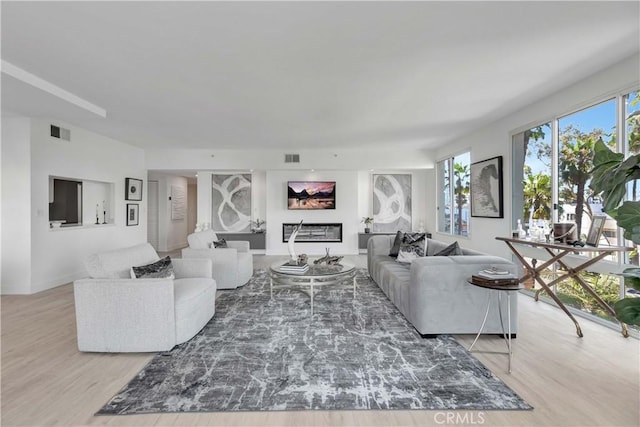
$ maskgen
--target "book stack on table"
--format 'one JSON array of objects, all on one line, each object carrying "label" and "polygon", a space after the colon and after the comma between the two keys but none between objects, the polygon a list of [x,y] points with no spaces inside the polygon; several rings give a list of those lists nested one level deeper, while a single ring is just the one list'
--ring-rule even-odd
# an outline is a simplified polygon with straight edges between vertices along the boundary
[{"label": "book stack on table", "polygon": [[282,265],[279,269],[281,272],[297,274],[302,274],[306,273],[309,269],[309,265],[307,264],[302,264],[302,265],[294,263],[287,262]]},{"label": "book stack on table", "polygon": [[509,271],[493,268],[491,269],[486,269],[479,272],[472,276],[472,281],[481,284],[492,285],[496,285],[513,286],[519,284],[519,280],[517,276]]}]

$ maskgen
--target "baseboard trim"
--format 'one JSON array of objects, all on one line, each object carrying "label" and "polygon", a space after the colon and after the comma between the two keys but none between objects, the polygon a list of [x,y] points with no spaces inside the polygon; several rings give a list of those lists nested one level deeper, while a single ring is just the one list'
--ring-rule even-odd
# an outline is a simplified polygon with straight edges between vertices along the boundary
[{"label": "baseboard trim", "polygon": [[[419,333],[420,337],[424,339],[432,339],[436,338],[440,335],[456,335],[454,334],[425,334]],[[508,334],[496,333],[492,333],[488,334],[481,334],[484,335],[488,335],[501,337],[508,336]],[[517,333],[512,333],[511,336],[512,340],[517,338]]]}]

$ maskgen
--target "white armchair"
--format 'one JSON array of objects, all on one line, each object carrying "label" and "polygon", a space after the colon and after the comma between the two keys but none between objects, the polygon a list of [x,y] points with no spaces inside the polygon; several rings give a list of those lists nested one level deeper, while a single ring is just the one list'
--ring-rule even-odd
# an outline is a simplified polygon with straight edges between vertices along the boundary
[{"label": "white armchair", "polygon": [[165,351],[190,339],[200,331],[214,315],[215,305],[216,283],[211,277],[211,261],[207,259],[171,259],[176,279],[130,279],[130,267],[144,265],[157,261],[159,257],[151,245],[146,243],[136,246],[92,255],[84,262],[91,278],[74,281],[74,286],[78,347],[80,351],[95,352],[140,352]]},{"label": "white armchair", "polygon": [[218,289],[234,289],[247,283],[253,274],[253,260],[248,241],[227,241],[228,248],[211,248],[211,243],[219,240],[213,230],[206,230],[190,234],[187,238],[189,247],[182,250],[182,259],[201,258],[211,259],[212,263],[212,276],[216,281]]}]

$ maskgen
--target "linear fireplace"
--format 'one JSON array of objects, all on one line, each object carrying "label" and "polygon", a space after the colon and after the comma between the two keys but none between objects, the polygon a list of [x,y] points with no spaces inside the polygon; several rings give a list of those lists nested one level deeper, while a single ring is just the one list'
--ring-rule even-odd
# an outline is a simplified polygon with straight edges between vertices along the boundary
[{"label": "linear fireplace", "polygon": [[[296,237],[295,242],[299,242],[302,243],[307,242],[311,243],[316,242],[342,242],[342,223],[303,223],[301,228]],[[283,232],[283,242],[287,242],[291,235],[295,226],[299,224],[296,223],[284,223],[282,228]]]}]

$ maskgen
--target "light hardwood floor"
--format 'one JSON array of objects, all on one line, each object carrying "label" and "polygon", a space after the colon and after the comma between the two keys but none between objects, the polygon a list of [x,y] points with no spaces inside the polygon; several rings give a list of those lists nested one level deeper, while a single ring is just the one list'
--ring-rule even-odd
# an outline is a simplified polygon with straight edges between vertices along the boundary
[{"label": "light hardwood floor", "polygon": [[[640,426],[640,347],[637,339],[625,339],[617,332],[585,320],[580,320],[585,336],[581,339],[576,336],[573,325],[565,315],[554,307],[521,295],[519,299],[519,332],[516,340],[512,375],[506,372],[506,355],[475,353],[480,360],[536,409],[529,411],[328,411],[215,413],[146,415],[113,417],[92,415],[151,360],[152,354],[94,354],[77,352],[75,338],[75,321],[72,284],[28,296],[1,296],[2,323],[1,426],[90,425],[235,426],[395,426],[464,425],[509,426]],[[483,337],[477,345],[480,350],[503,350],[504,343],[497,337]],[[256,268],[267,266],[278,258],[255,256]],[[460,335],[459,342],[468,347],[473,337]],[[363,256],[349,258],[361,266],[365,263]]]}]

